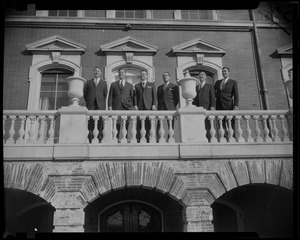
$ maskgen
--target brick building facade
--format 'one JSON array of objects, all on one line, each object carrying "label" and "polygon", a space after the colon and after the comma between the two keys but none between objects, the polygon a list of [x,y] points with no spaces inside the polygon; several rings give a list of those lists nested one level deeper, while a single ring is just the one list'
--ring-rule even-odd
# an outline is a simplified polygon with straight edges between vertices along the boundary
[{"label": "brick building facade", "polygon": [[[4,172],[6,233],[26,232],[30,236],[37,232],[91,232],[114,231],[199,232],[255,232],[262,236],[292,236],[293,188],[292,136],[283,113],[293,106],[288,88],[284,85],[293,69],[292,54],[291,4],[261,2],[254,10],[134,10],[86,10],[66,11],[47,9],[31,4],[19,11],[7,5],[4,26],[3,110],[4,148]],[[230,77],[238,81],[240,99],[241,121],[240,138],[234,143],[225,143],[220,140],[215,143],[190,140],[180,133],[189,119],[195,117],[195,113],[184,110],[184,98],[181,96],[180,109],[173,113],[179,120],[175,124],[174,142],[163,141],[150,144],[89,144],[84,140],[68,144],[62,140],[64,122],[69,116],[95,114],[86,112],[84,100],[80,100],[80,110],[73,112],[63,108],[68,98],[65,88],[55,98],[55,106],[51,99],[48,106],[43,101],[47,96],[46,76],[80,76],[87,80],[93,78],[93,69],[96,65],[100,67],[108,86],[116,79],[117,69],[125,67],[129,83],[137,84],[141,70],[148,70],[149,78],[157,87],[163,83],[161,75],[168,71],[174,84],[183,78],[186,71],[195,77],[201,69],[207,72],[211,84],[222,78],[221,70],[225,65],[231,69]],[[261,117],[257,126],[255,121],[249,123],[256,115]],[[173,135],[171,130],[167,130],[163,134]],[[258,134],[250,144],[254,132]],[[44,141],[46,135],[52,136]],[[256,125],[256,130],[249,130]],[[258,141],[260,133],[262,141]]]}]

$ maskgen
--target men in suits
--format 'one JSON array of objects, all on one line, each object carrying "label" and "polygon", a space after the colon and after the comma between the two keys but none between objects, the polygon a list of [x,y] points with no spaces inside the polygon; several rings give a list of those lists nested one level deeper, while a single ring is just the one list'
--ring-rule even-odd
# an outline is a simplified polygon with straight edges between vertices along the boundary
[{"label": "men in suits", "polygon": [[[158,103],[158,110],[176,110],[176,108],[179,102],[179,89],[177,85],[173,83],[170,82],[170,73],[166,72],[164,72],[162,76],[162,78],[164,83],[158,87],[157,93]],[[160,122],[158,122],[157,130],[159,133],[160,127]],[[172,127],[174,130],[174,118],[172,121]],[[169,129],[169,123],[167,120],[168,126]]]},{"label": "men in suits", "polygon": [[[198,107],[202,107],[207,110],[215,110],[216,103],[215,98],[215,93],[214,86],[210,84],[206,83],[207,76],[205,72],[201,71],[198,76],[200,83],[197,87],[196,85],[196,92],[197,94],[192,103]],[[206,136],[210,141],[210,129],[211,129],[209,120],[206,117],[205,122]]]},{"label": "men in suits", "polygon": [[[133,110],[134,92],[133,86],[132,84],[127,82],[125,78],[126,74],[125,69],[119,68],[118,73],[119,80],[112,83],[110,87],[108,101],[108,109],[111,110]],[[119,117],[117,124],[117,130],[118,132],[117,137],[119,140],[121,126],[120,128],[120,119]],[[128,132],[128,130],[129,122],[127,119],[126,128]]]},{"label": "men in suits", "polygon": [[[107,85],[106,81],[102,80],[101,79],[101,70],[97,65],[94,69],[94,78],[87,81],[84,87],[84,97],[88,110],[106,110],[106,105],[107,89]],[[94,127],[94,121],[91,116],[88,126],[89,132],[89,141],[91,142],[92,138],[92,134]],[[98,138],[100,142],[102,138],[102,133],[103,127],[102,118],[100,117],[98,121],[98,127],[99,133]]]},{"label": "men in suits", "polygon": [[[135,85],[135,109],[138,110],[156,110],[157,102],[156,90],[155,85],[154,83],[148,82],[148,75],[147,71],[142,71],[141,74],[141,82]],[[148,117],[145,121],[146,137],[146,138],[149,143],[149,132],[151,127],[151,123]],[[138,139],[140,139],[141,121],[138,121],[137,132]]]},{"label": "men in suits", "polygon": [[[230,69],[227,67],[223,67],[222,70],[223,79],[219,80],[215,83],[216,106],[216,110],[238,110],[239,98],[238,88],[237,81],[233,80],[234,79],[229,78],[230,73]],[[227,138],[228,132],[228,122],[224,119],[222,124],[225,131],[225,138]],[[235,133],[235,122],[233,118],[232,121],[232,128]]]}]

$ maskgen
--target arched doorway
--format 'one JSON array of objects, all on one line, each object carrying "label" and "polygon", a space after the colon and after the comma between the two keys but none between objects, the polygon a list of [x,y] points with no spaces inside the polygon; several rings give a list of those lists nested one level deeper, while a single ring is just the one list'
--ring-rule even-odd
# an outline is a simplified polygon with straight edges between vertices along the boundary
[{"label": "arched doorway", "polygon": [[109,207],[103,211],[99,214],[100,230],[102,232],[162,232],[162,223],[163,221],[161,212],[157,209],[150,205],[144,202],[138,201],[126,201],[114,205]]},{"label": "arched doorway", "polygon": [[35,232],[52,232],[53,228],[53,216],[55,209],[51,204],[47,202],[43,199],[31,193],[22,190],[14,189],[5,189],[4,194],[5,217],[5,221],[6,235],[10,234],[14,235],[19,232],[26,232],[28,237],[34,237]]},{"label": "arched doorway", "polygon": [[126,188],[110,192],[98,198],[91,203],[84,209],[85,213],[85,232],[101,232],[105,231],[122,232],[128,231],[137,232],[183,232],[184,216],[184,210],[183,205],[176,201],[166,194],[161,193],[156,190],[152,190],[140,187],[126,187]]},{"label": "arched doorway", "polygon": [[239,187],[231,190],[223,195],[212,204],[213,212],[213,220],[215,232],[256,232],[261,237],[291,237],[293,229],[293,192],[282,187],[268,184],[252,184]]}]

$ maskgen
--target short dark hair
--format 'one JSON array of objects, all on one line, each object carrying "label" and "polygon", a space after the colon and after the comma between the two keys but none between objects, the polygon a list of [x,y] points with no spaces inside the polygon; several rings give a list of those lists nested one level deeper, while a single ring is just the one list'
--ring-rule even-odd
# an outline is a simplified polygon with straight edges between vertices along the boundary
[{"label": "short dark hair", "polygon": [[118,69],[118,73],[119,72],[122,70],[124,70],[124,72],[126,72],[125,68],[122,67]]},{"label": "short dark hair", "polygon": [[223,67],[222,70],[225,69],[227,69],[230,73],[230,71],[229,67]]},{"label": "short dark hair", "polygon": [[100,69],[98,70],[102,71],[100,67],[96,66],[95,65],[94,70],[96,69]]}]

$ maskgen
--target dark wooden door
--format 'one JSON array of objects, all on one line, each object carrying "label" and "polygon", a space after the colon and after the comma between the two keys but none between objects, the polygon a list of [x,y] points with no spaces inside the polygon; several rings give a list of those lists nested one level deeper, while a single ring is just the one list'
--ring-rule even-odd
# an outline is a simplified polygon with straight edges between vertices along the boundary
[{"label": "dark wooden door", "polygon": [[114,206],[110,208],[104,212],[100,215],[100,231],[103,232],[162,232],[162,226],[161,213],[154,208],[148,205],[142,203],[136,202],[126,202]]}]

